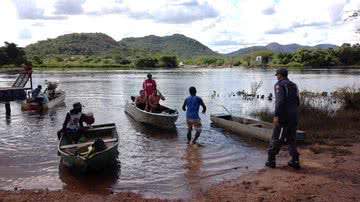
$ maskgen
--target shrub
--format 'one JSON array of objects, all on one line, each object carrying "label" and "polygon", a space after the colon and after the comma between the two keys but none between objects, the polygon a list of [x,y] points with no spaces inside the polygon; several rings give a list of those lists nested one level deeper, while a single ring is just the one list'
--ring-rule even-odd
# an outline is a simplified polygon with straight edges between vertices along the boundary
[{"label": "shrub", "polygon": [[156,67],[158,63],[158,60],[155,58],[139,58],[141,59],[137,59],[135,62],[135,67]]},{"label": "shrub", "polygon": [[[360,127],[360,108],[358,107],[359,99],[359,91],[357,91],[353,88],[345,88],[337,90],[339,92],[332,94],[336,96],[329,97],[325,97],[318,93],[306,91],[301,92],[299,111],[299,129],[306,131],[306,137],[305,141],[308,143],[321,142],[328,140],[337,139],[341,138],[347,141],[356,141],[360,139],[359,133]],[[254,111],[251,115],[264,121],[271,122],[272,120],[273,114],[272,110],[268,108],[258,110]],[[335,99],[341,102],[341,107],[335,111],[334,103]]]},{"label": "shrub", "polygon": [[176,56],[161,56],[159,60],[159,66],[164,67],[174,68],[178,66],[177,61],[177,60]]},{"label": "shrub", "polygon": [[289,69],[290,68],[297,69],[301,69],[305,66],[303,64],[296,62],[291,62],[289,63],[288,64]]},{"label": "shrub", "polygon": [[360,110],[360,89],[356,89],[355,87],[343,87],[345,88],[341,88],[336,91],[335,95],[341,103],[344,110]]}]

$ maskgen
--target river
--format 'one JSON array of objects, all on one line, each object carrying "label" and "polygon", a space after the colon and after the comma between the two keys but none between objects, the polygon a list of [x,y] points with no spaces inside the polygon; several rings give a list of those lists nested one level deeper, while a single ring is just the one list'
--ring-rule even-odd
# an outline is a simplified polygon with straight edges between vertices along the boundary
[{"label": "river", "polygon": [[[209,114],[225,112],[221,104],[233,114],[248,116],[252,110],[264,107],[271,107],[273,103],[267,100],[255,99],[248,102],[235,94],[239,90],[250,91],[251,82],[263,82],[257,93],[267,95],[273,91],[273,86],[276,81],[273,70],[261,69],[230,68],[226,69],[196,69],[152,70],[153,77],[157,82],[160,90],[166,98],[165,104],[176,109],[181,113],[176,125],[178,129],[174,132],[165,132],[143,126],[135,122],[124,113],[124,106],[129,97],[138,93],[148,72],[144,70],[72,71],[37,71],[33,74],[34,85],[43,84],[45,80],[59,81],[61,87],[66,93],[65,104],[43,114],[21,112],[20,103],[12,102],[12,117],[6,120],[4,107],[0,104],[0,188],[5,189],[21,188],[25,189],[46,188],[53,190],[63,189],[88,193],[104,193],[126,191],[134,191],[149,197],[172,198],[187,198],[214,184],[239,177],[244,174],[262,168],[266,157],[266,145],[244,139],[210,126]],[[111,172],[102,173],[95,175],[85,175],[72,172],[63,166],[57,153],[57,138],[56,133],[62,126],[66,112],[71,109],[73,103],[78,101],[84,105],[84,112],[93,112],[97,123],[116,123],[120,138],[119,153],[119,167]],[[306,70],[290,72],[290,79],[297,83],[300,90],[325,91],[329,92],[344,86],[359,86],[360,70]],[[185,113],[181,111],[181,106],[188,93],[189,86],[195,86],[208,108],[208,112],[201,116],[203,123],[203,132],[199,139],[200,146],[187,146],[186,141]],[[0,74],[0,86],[10,86],[17,75]]]}]

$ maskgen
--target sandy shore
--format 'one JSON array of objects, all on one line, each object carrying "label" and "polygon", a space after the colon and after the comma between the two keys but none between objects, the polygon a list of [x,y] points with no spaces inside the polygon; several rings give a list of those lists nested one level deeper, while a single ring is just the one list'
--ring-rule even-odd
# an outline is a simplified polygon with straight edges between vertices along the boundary
[{"label": "sandy shore", "polygon": [[[313,145],[300,149],[302,166],[302,170],[293,170],[286,165],[288,158],[287,152],[283,150],[280,154],[278,160],[278,168],[274,169],[263,169],[259,171],[251,173],[236,180],[217,185],[204,192],[197,195],[190,199],[184,201],[360,201],[360,144],[357,143],[352,145],[347,144],[342,146],[325,146]],[[76,193],[67,191],[25,190],[18,190],[16,191],[0,191],[0,201],[84,201],[88,202],[93,201],[167,201],[156,199],[145,199],[140,195],[133,193],[122,193],[103,195],[97,195]]]}]

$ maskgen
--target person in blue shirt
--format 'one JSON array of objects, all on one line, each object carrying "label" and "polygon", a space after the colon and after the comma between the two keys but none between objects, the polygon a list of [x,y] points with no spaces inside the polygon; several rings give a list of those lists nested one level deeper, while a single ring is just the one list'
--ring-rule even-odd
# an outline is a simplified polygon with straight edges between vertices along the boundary
[{"label": "person in blue shirt", "polygon": [[31,93],[32,94],[32,98],[34,99],[40,94],[42,87],[41,85],[38,85],[36,89],[35,87],[34,91],[33,89]]},{"label": "person in blue shirt", "polygon": [[191,142],[192,131],[193,127],[195,131],[195,136],[192,142],[192,144],[196,144],[196,141],[199,137],[202,130],[201,120],[199,116],[199,109],[201,105],[202,107],[202,113],[206,113],[206,107],[202,99],[196,95],[197,92],[195,87],[190,87],[189,90],[190,96],[186,98],[183,104],[182,109],[187,112],[186,113],[186,119],[188,130],[187,136],[188,142],[189,145]]}]

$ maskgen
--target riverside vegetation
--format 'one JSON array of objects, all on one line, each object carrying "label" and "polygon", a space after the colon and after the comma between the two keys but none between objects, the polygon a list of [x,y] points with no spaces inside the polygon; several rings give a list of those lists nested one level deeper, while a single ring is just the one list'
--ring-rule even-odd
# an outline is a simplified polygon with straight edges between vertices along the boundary
[{"label": "riverside vegetation", "polygon": [[[360,64],[360,44],[344,44],[340,47],[325,44],[312,47],[306,46],[301,46],[296,44],[284,45],[273,43],[266,46],[259,46],[246,48],[227,54],[220,54],[214,51],[197,41],[183,35],[175,34],[170,36],[160,37],[152,35],[138,38],[127,38],[117,41],[106,35],[101,33],[76,33],[60,36],[54,39],[49,39],[32,44],[22,48],[13,43],[5,42],[5,45],[0,48],[0,67],[11,67],[20,65],[26,61],[30,61],[34,67],[44,68],[47,67],[58,67],[62,68],[73,67],[105,67],[128,68],[142,68],[163,67],[172,68],[184,65],[210,66],[246,66],[250,67],[261,66],[267,66],[272,67],[285,66],[291,68],[318,67],[334,67],[343,66],[358,67]],[[256,60],[257,56],[261,56],[261,60]]]},{"label": "riverside vegetation", "polygon": [[[353,87],[343,87],[329,94],[326,92],[318,93],[307,91],[303,91],[300,96],[299,117],[299,128],[307,131],[306,141],[307,143],[330,144],[346,144],[357,142],[360,140],[360,124],[359,126],[360,118],[360,89]],[[264,121],[272,122],[273,112],[269,108],[265,108],[253,112],[252,115]]]}]

